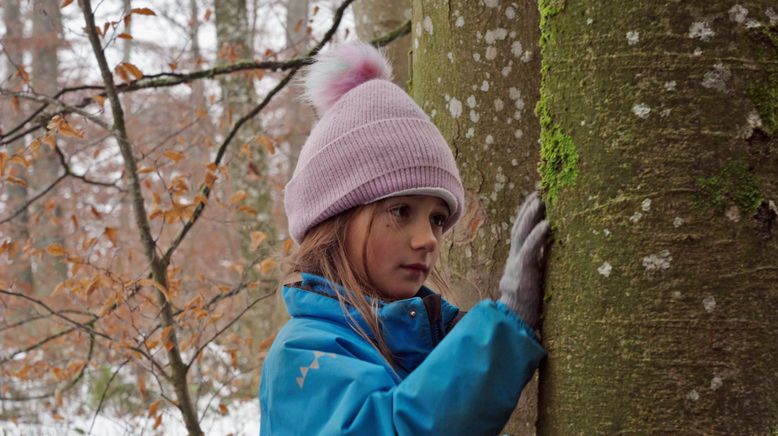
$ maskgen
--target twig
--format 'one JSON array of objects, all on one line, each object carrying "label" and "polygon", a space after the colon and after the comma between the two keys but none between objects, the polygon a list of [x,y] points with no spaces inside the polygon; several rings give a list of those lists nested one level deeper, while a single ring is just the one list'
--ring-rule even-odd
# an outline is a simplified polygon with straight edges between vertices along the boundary
[{"label": "twig", "polygon": [[275,290],[274,290],[264,295],[259,297],[249,304],[228,323],[219,330],[208,340],[203,343],[195,352],[187,365],[189,369],[197,357],[208,344],[212,342],[216,339],[225,331],[229,328],[242,317],[245,312],[246,312],[259,302],[275,294]]},{"label": "twig", "polygon": [[110,386],[115,378],[118,374],[121,369],[131,360],[127,359],[120,364],[118,368],[114,371],[107,383],[101,395],[99,403],[91,422],[89,430],[88,435],[91,435],[96,419],[100,412],[106,395]]}]

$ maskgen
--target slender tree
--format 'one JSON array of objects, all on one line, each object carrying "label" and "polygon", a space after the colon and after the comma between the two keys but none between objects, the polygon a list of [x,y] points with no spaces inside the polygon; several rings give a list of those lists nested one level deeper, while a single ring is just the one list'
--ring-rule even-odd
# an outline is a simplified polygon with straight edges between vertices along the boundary
[{"label": "slender tree", "polygon": [[[58,92],[59,66],[58,50],[60,45],[62,29],[61,14],[57,0],[35,0],[33,4],[32,25],[32,62],[31,87],[37,93],[50,96]],[[58,204],[50,209],[35,206],[33,215],[38,225],[35,225],[34,238],[40,249],[53,243],[64,244],[63,229],[63,208]],[[34,165],[30,185],[36,192],[42,190],[61,173],[60,157],[49,147],[40,147],[40,157]],[[48,261],[45,267],[42,263],[36,262],[37,267],[34,271],[34,281],[38,292],[47,292],[52,289],[66,277],[67,265],[59,259]]]},{"label": "slender tree", "polygon": [[[538,178],[538,122],[532,110],[538,97],[539,77],[538,14],[536,5],[529,2],[515,3],[452,1],[445,7],[417,0],[413,3],[412,44],[412,95],[437,125],[452,147],[460,169],[467,194],[466,213],[443,252],[452,267],[451,275],[458,302],[466,308],[478,299],[498,295],[498,283],[508,248],[512,217],[523,198],[534,189]],[[525,391],[519,406],[520,412],[515,414],[505,430],[512,434],[535,434],[537,384],[534,380]]]},{"label": "slender tree", "polygon": [[[7,85],[9,89],[19,90],[23,83],[17,68],[23,68],[23,22],[21,18],[20,4],[19,0],[7,0],[3,6],[3,14],[6,33],[3,38],[6,54],[6,58],[4,75],[10,78]],[[14,249],[11,258],[12,262],[7,275],[14,278],[20,290],[27,292],[34,292],[33,272],[30,257],[22,252],[22,248],[26,245],[29,238],[29,214],[25,209],[15,222],[9,227],[10,231],[8,235]],[[27,176],[26,172],[17,167],[14,176],[19,179],[19,183],[6,183],[8,200],[4,203],[6,207],[15,208],[27,202]],[[23,119],[23,108],[26,104],[16,99],[15,103],[11,103],[11,99],[5,99],[2,110],[3,116],[3,128],[9,128],[14,126]],[[15,152],[24,145],[20,139],[8,145],[6,156]]]},{"label": "slender tree", "polygon": [[540,427],[542,434],[775,434],[778,430],[778,263],[778,240],[776,222],[778,187],[778,9],[772,0],[685,2],[571,2],[544,0],[540,2],[543,83],[538,111],[541,125],[542,181],[556,238],[549,265],[543,337],[550,356],[541,370]]}]

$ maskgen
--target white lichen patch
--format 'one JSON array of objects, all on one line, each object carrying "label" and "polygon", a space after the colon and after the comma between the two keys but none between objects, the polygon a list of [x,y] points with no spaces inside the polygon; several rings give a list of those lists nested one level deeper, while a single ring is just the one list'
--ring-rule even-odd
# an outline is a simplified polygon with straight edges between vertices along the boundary
[{"label": "white lichen patch", "polygon": [[703,52],[703,50],[702,49],[698,47],[699,48],[695,48],[694,52],[693,50],[693,55],[696,56],[701,56]]},{"label": "white lichen patch", "polygon": [[433,35],[434,28],[433,27],[433,23],[430,17],[429,16],[425,16],[423,20],[423,25],[424,29],[429,35]]},{"label": "white lichen patch", "polygon": [[497,51],[496,47],[492,46],[488,46],[485,52],[485,56],[487,60],[494,60],[497,56]]},{"label": "white lichen patch", "polygon": [[735,22],[740,24],[744,23],[746,19],[749,12],[746,8],[739,4],[735,4],[732,8],[729,9],[729,16],[731,20]]},{"label": "white lichen patch", "polygon": [[504,77],[507,77],[510,73],[512,69],[513,68],[509,65],[504,67],[503,67],[501,71],[501,75]]},{"label": "white lichen patch", "polygon": [[738,222],[741,220],[741,216],[740,209],[735,205],[733,205],[726,210],[725,215],[728,219],[734,222]]},{"label": "white lichen patch", "polygon": [[642,260],[642,264],[646,271],[657,271],[666,270],[670,268],[670,264],[672,260],[672,256],[668,250],[663,250],[658,253],[645,256]]},{"label": "white lichen patch", "polygon": [[607,237],[609,237],[611,235],[611,231],[609,229],[605,228],[604,230],[603,228],[603,234]]},{"label": "white lichen patch", "polygon": [[632,110],[633,114],[642,119],[648,119],[651,109],[647,104],[643,103],[638,103],[632,106]]},{"label": "white lichen patch", "polygon": [[514,19],[516,15],[515,9],[511,6],[508,6],[505,11],[505,16],[510,20]]},{"label": "white lichen patch", "polygon": [[683,218],[679,217],[675,217],[673,221],[673,225],[676,229],[677,228],[683,225],[685,221],[684,220]]},{"label": "white lichen patch", "polygon": [[470,95],[467,99],[466,102],[468,107],[472,109],[473,108],[476,106],[476,99],[474,95]]},{"label": "white lichen patch", "polygon": [[489,8],[494,8],[498,6],[499,6],[499,0],[483,0],[485,6]]},{"label": "white lichen patch", "polygon": [[612,266],[606,261],[597,269],[598,273],[606,277],[610,277],[608,276],[610,275],[612,270]]},{"label": "white lichen patch", "polygon": [[490,145],[494,143],[494,139],[492,135],[487,135],[485,139],[485,143]]},{"label": "white lichen patch", "polygon": [[723,382],[722,378],[718,376],[714,376],[711,380],[710,385],[710,389],[714,391],[717,390],[723,386]]},{"label": "white lichen patch", "polygon": [[515,87],[510,87],[509,90],[509,97],[511,100],[515,100],[521,98],[521,93],[519,89]]},{"label": "white lichen patch", "polygon": [[754,111],[751,111],[747,117],[747,121],[748,125],[751,129],[752,130],[756,128],[760,128],[764,125],[763,124],[762,120],[758,112]]},{"label": "white lichen patch", "polygon": [[485,40],[487,44],[493,44],[497,41],[503,40],[508,36],[508,31],[504,28],[498,28],[493,30],[487,30],[484,36]]},{"label": "white lichen patch", "polygon": [[731,79],[732,75],[731,70],[722,63],[718,63],[713,66],[713,69],[705,73],[703,78],[702,85],[706,88],[715,89],[721,92],[727,92],[727,82]]},{"label": "white lichen patch", "polygon": [[455,26],[460,28],[464,26],[465,22],[464,18],[462,16],[458,16],[455,22]]},{"label": "white lichen patch", "polygon": [[632,223],[636,223],[639,222],[642,217],[642,213],[640,212],[635,212],[629,219]]},{"label": "white lichen patch", "polygon": [[480,89],[482,92],[486,92],[489,91],[490,87],[490,82],[486,80],[484,80],[481,85]]},{"label": "white lichen patch", "polygon": [[481,57],[480,53],[476,53],[478,52],[474,53],[473,52],[473,57],[474,61],[479,62]]},{"label": "white lichen patch", "polygon": [[677,83],[673,80],[674,81],[669,81],[665,82],[664,87],[665,90],[669,92],[675,91]]},{"label": "white lichen patch", "polygon": [[518,160],[514,158],[514,159],[511,160],[511,165],[514,167],[518,165]]},{"label": "white lichen patch", "polygon": [[511,53],[516,57],[518,57],[522,55],[523,51],[523,47],[520,41],[514,41],[511,45]]},{"label": "white lichen patch", "polygon": [[525,63],[530,62],[533,58],[533,54],[531,50],[526,50],[523,54],[521,58],[521,61]]},{"label": "white lichen patch", "polygon": [[502,111],[504,108],[504,103],[502,99],[498,98],[497,97],[494,101],[494,103],[495,111],[498,112]]},{"label": "white lichen patch", "polygon": [[470,118],[471,122],[476,123],[480,120],[480,114],[474,110],[470,110]]},{"label": "white lichen patch", "polygon": [[454,61],[454,57],[452,52],[448,52],[447,55],[447,59],[448,57],[449,61],[453,63]]},{"label": "white lichen patch", "polygon": [[712,313],[714,310],[716,306],[716,301],[714,297],[710,295],[708,295],[702,301],[704,309],[707,313]]},{"label": "white lichen patch", "polygon": [[634,45],[638,43],[640,39],[640,35],[639,32],[635,31],[628,31],[626,34],[626,38],[629,45]]},{"label": "white lichen patch", "polygon": [[641,204],[641,209],[645,212],[646,212],[650,211],[651,207],[651,203],[652,203],[651,199],[647,199],[649,198],[646,199],[645,198]]},{"label": "white lichen patch", "polygon": [[455,98],[451,98],[447,105],[450,113],[453,118],[458,118],[462,115],[462,111],[463,109],[462,104],[459,100]]},{"label": "white lichen patch", "polygon": [[775,26],[778,22],[778,15],[773,8],[767,8],[765,12],[766,16],[768,17],[770,26]]},{"label": "white lichen patch", "polygon": [[475,135],[475,133],[474,128],[470,127],[467,131],[465,135],[465,137],[469,139],[474,137]]},{"label": "white lichen patch", "polygon": [[714,36],[715,36],[715,32],[711,28],[709,22],[705,21],[691,23],[688,33],[689,38],[697,38],[703,41],[707,41]]},{"label": "white lichen patch", "polygon": [[698,392],[694,389],[690,391],[687,394],[686,398],[692,401],[696,401],[699,400],[700,396]]},{"label": "white lichen patch", "polygon": [[518,129],[514,131],[514,137],[518,139],[521,139],[523,136],[523,131],[522,129]]},{"label": "white lichen patch", "polygon": [[586,24],[589,25],[593,24],[594,20],[590,17],[586,19]]}]

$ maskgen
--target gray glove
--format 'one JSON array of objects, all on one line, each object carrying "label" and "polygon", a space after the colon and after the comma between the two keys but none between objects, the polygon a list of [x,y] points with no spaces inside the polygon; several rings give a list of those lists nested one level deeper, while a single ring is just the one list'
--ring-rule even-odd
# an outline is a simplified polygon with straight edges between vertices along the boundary
[{"label": "gray glove", "polygon": [[545,207],[537,192],[533,192],[527,198],[520,208],[512,228],[510,250],[503,275],[499,284],[501,295],[500,300],[521,317],[532,330],[536,328],[539,317],[540,303],[542,295],[542,258],[549,227],[548,221],[544,219]]}]

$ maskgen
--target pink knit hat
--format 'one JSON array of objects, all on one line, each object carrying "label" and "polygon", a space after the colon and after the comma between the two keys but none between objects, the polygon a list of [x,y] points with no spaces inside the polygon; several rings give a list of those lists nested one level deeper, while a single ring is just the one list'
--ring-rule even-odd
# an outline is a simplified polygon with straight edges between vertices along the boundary
[{"label": "pink knit hat", "polygon": [[351,208],[392,196],[421,194],[436,196],[444,200],[450,209],[451,217],[443,231],[448,230],[461,216],[464,204],[464,193],[456,163],[446,141],[428,117],[403,90],[390,81],[391,68],[386,59],[373,47],[364,43],[352,42],[338,45],[318,56],[305,78],[306,95],[322,116],[302,148],[293,176],[285,188],[285,208],[289,223],[289,231],[295,242],[300,243],[308,230],[327,219]]}]

